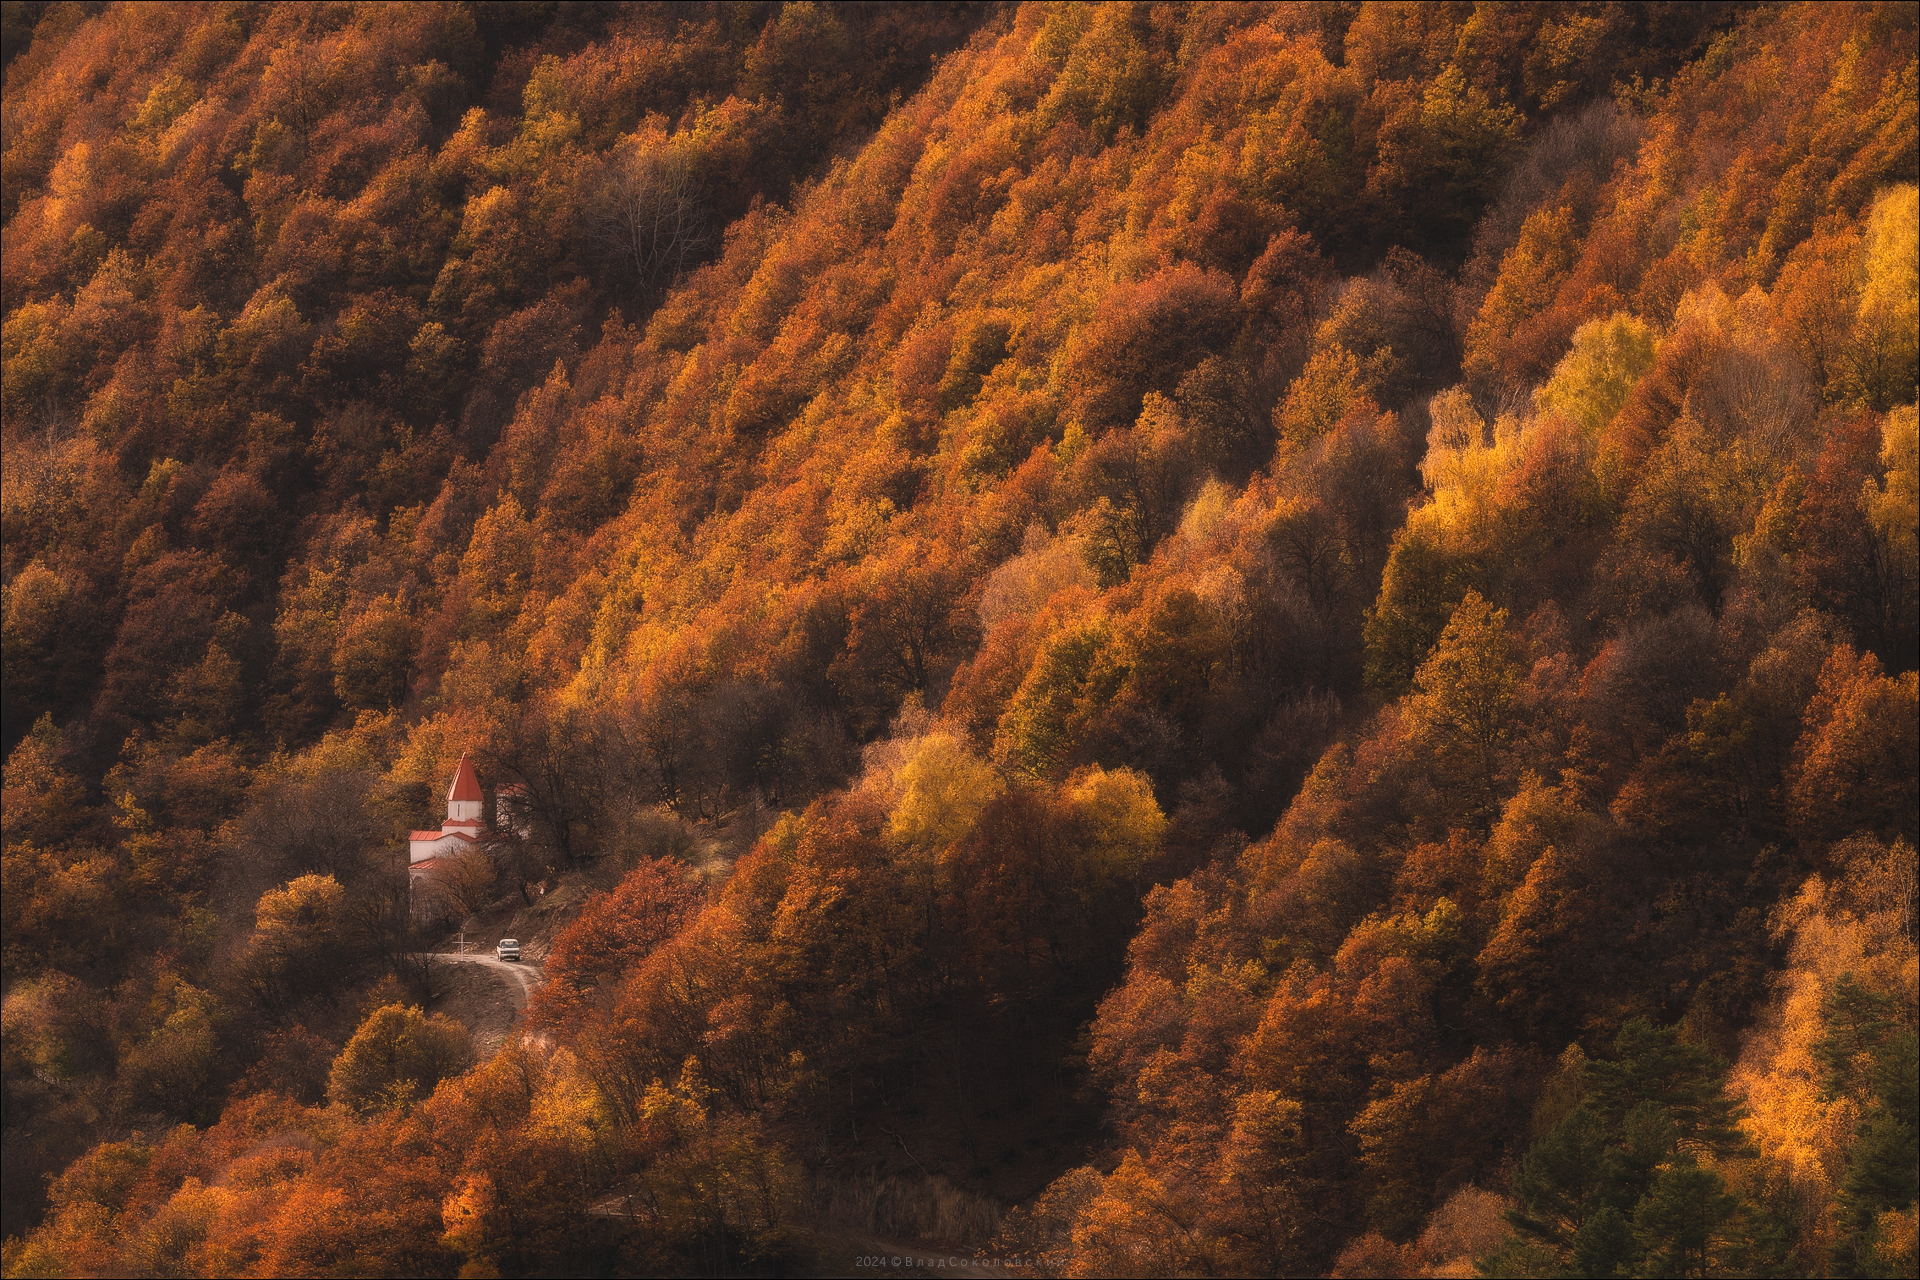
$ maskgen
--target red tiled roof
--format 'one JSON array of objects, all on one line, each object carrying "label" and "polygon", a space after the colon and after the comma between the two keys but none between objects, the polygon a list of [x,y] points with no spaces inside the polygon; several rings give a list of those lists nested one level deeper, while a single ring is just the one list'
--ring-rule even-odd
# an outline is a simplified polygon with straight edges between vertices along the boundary
[{"label": "red tiled roof", "polygon": [[474,769],[467,753],[463,752],[455,773],[448,795],[449,802],[460,801],[483,801],[483,795]]},{"label": "red tiled roof", "polygon": [[472,842],[476,842],[475,837],[463,831],[443,831],[427,830],[425,831],[411,831],[409,837],[409,841],[434,841],[451,838]]}]

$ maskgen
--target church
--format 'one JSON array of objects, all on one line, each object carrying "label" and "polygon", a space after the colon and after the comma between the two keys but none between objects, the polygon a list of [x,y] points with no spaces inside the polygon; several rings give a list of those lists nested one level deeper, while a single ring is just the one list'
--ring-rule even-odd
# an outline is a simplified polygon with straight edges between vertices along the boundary
[{"label": "church", "polygon": [[[484,794],[469,754],[464,751],[456,767],[447,796],[446,815],[440,830],[413,830],[409,836],[409,883],[433,872],[437,861],[480,846],[492,833],[483,818]],[[508,784],[496,788],[497,817],[504,828],[523,836],[527,834],[526,789],[520,784]]]}]

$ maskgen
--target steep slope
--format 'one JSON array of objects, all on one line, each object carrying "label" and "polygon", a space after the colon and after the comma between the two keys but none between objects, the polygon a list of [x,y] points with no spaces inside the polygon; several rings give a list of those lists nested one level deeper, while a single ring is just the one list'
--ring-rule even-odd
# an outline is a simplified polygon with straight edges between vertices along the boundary
[{"label": "steep slope", "polygon": [[[1800,1121],[1766,1110],[1756,1156],[1730,1135],[1727,1087],[1778,1099],[1813,1033],[1774,1012],[1731,1086],[1720,1067],[1769,995],[1770,915],[1835,876],[1872,903],[1915,840],[1915,31],[1910,6],[1037,5],[928,13],[802,5],[662,11],[562,7],[523,31],[489,6],[49,13],[7,73],[6,509],[8,1086],[76,1142],[178,1119],[209,1127],[97,1147],[52,1189],[52,1212],[8,1269],[393,1270],[772,1267],[833,1179],[962,1186],[955,1203],[1019,1202],[1000,1244],[1063,1274],[1407,1271],[1488,1255],[1517,1274],[1574,1264],[1575,1238],[1658,1268],[1674,1195],[1729,1195],[1716,1267],[1898,1258],[1900,1187],[1854,1187],[1832,1143],[1811,1179]],[[534,829],[473,867],[478,899],[586,867],[608,887],[557,942],[528,1039],[415,1104],[320,1106],[327,1058],[401,989],[374,984],[410,947],[388,853],[464,748],[530,794]],[[1911,935],[1873,925],[1870,1057],[1912,1026]],[[1678,1063],[1704,1134],[1628,1129],[1654,1061]],[[1583,1200],[1538,1172],[1575,1139],[1644,1162]],[[1845,1086],[1892,1150],[1901,1103],[1862,1068]],[[588,1213],[579,1186],[646,1205],[640,1234]],[[1841,1026],[1803,956],[1793,1008]],[[699,843],[721,833],[739,852],[693,875]],[[301,1153],[236,1173],[282,1130]],[[379,1231],[344,1207],[347,1187],[381,1205]],[[321,976],[296,963],[324,947],[353,958]]]}]

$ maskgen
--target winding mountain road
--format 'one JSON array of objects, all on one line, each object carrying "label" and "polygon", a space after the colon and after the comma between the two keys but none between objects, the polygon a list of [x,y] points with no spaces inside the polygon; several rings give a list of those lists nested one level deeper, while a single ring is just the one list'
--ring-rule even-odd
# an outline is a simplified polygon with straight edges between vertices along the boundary
[{"label": "winding mountain road", "polygon": [[434,952],[427,958],[434,963],[456,963],[482,966],[506,976],[513,1001],[516,1018],[525,1011],[530,995],[543,979],[543,974],[539,965],[531,961],[507,962],[483,953],[466,954]]}]

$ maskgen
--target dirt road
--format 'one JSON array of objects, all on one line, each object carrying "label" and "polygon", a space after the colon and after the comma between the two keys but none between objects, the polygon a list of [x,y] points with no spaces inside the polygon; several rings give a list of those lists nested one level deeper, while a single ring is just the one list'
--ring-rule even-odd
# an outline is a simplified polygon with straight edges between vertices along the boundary
[{"label": "dirt road", "polygon": [[539,964],[502,962],[489,953],[465,954],[435,952],[426,957],[435,968],[433,1011],[449,1015],[467,1027],[480,1060],[489,1059],[506,1041],[524,1015],[531,992],[544,978]]},{"label": "dirt road", "polygon": [[524,1011],[532,991],[543,980],[540,966],[530,961],[510,962],[502,961],[491,955],[481,954],[433,953],[430,958],[433,963],[465,964],[482,966],[507,977],[516,1017]]}]

